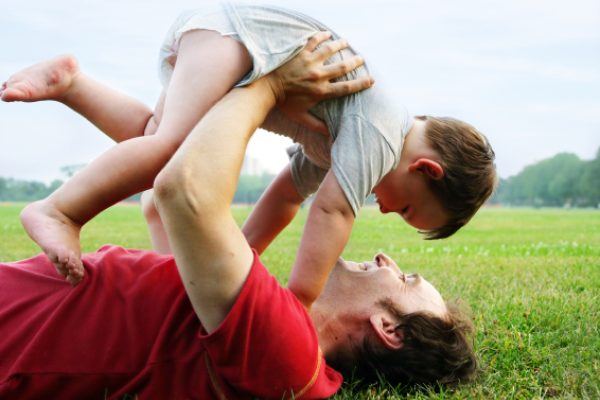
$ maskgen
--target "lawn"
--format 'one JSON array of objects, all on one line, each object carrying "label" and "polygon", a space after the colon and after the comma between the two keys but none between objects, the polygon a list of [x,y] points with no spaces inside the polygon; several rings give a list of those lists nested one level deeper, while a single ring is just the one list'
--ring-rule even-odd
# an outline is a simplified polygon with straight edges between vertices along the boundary
[{"label": "lawn", "polygon": [[[399,219],[379,214],[375,209],[368,208],[362,211],[344,255],[348,259],[371,259],[375,252],[382,251],[393,257],[404,271],[420,273],[433,283],[447,299],[460,299],[470,305],[477,330],[474,340],[481,366],[481,373],[475,382],[455,388],[395,388],[381,387],[356,393],[347,388],[335,398],[342,399],[386,399],[390,398],[441,399],[486,398],[510,399],[551,398],[600,398],[600,210],[578,210],[486,209],[481,211],[469,225],[450,239],[439,241],[424,241]],[[149,248],[149,243],[139,208],[131,205],[121,205],[104,212],[85,228],[82,238],[83,251],[93,251],[102,244],[109,243],[138,248]],[[28,257],[39,251],[37,247],[28,241],[18,221],[18,213],[22,205],[0,205],[0,261],[9,261]],[[303,209],[292,225],[288,227],[265,254],[262,260],[284,284],[298,244],[307,212]],[[235,216],[242,222],[249,208],[234,208]]]}]

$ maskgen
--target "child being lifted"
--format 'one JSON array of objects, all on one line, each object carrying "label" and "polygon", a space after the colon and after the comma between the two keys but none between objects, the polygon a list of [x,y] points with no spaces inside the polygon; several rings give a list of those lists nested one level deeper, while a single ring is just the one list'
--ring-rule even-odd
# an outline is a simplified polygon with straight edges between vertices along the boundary
[{"label": "child being lifted", "polygon": [[[326,26],[305,15],[275,7],[227,5],[218,10],[194,10],[181,15],[170,30],[161,51],[161,75],[165,89],[153,113],[139,102],[103,86],[83,74],[72,57],[64,57],[34,66],[15,75],[3,86],[2,99],[6,101],[58,100],[83,115],[119,144],[97,159],[46,199],[29,205],[21,215],[26,231],[73,284],[83,277],[79,245],[80,227],[107,207],[135,193],[151,188],[154,178],[196,123],[232,86],[248,84],[283,65],[301,51],[300,60],[313,60],[335,52],[328,69],[313,79],[334,79],[340,71],[351,72],[338,80],[335,94],[356,92],[372,83],[365,67],[354,69],[362,61],[340,40],[325,43],[319,48]],[[381,213],[396,213],[431,239],[448,237],[468,222],[493,191],[496,179],[493,151],[486,138],[469,124],[450,118],[410,117],[406,111],[396,109],[377,86],[345,97],[326,100],[313,106],[310,113],[298,114],[296,105],[283,104],[271,113],[262,127],[289,136],[301,145],[291,152],[291,160],[262,196],[243,228],[250,245],[261,252],[291,220],[306,197],[316,191],[288,286],[304,304],[310,304],[319,294],[348,239],[355,218],[368,195],[375,193]],[[168,252],[168,243],[155,238],[160,250]],[[146,197],[145,209],[152,209],[152,201]],[[345,60],[345,67],[335,64]]]}]

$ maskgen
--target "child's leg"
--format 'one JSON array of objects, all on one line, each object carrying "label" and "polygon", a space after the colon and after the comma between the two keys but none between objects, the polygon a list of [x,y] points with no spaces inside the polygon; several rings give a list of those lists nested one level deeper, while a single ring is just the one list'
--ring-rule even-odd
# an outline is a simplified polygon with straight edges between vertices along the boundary
[{"label": "child's leg", "polygon": [[120,143],[94,161],[45,200],[31,204],[22,212],[22,220],[27,232],[42,248],[59,268],[65,270],[77,280],[84,273],[80,262],[79,233],[81,225],[109,206],[133,194],[151,187],[154,178],[196,123],[251,67],[251,60],[245,48],[235,40],[210,31],[191,31],[182,37],[178,56],[172,78],[166,95],[162,119],[155,135],[134,138]]},{"label": "child's leg", "polygon": [[[162,254],[170,254],[172,253],[162,221],[154,203],[153,194],[153,189],[150,189],[143,192],[140,201],[143,214],[147,224],[152,244],[153,250]],[[155,109],[154,117],[147,126],[144,135],[151,135],[155,134],[161,119],[164,107],[164,91]]]},{"label": "child's leg", "polygon": [[64,104],[86,118],[111,138],[117,142],[143,135],[146,126],[153,114],[149,108],[141,102],[90,78],[81,71],[76,59],[69,55],[63,55],[34,65],[16,73],[5,82],[0,89],[0,98],[4,101],[10,102],[14,101],[33,102],[45,100],[54,100]]},{"label": "child's leg", "polygon": [[[0,88],[0,97],[4,101],[11,102],[15,101],[32,102],[51,100],[63,103],[87,119],[107,135],[117,142],[139,136],[155,134],[164,106],[165,92],[161,94],[154,113],[145,105],[139,101],[90,78],[80,68],[76,59],[69,55],[63,55],[36,64],[18,72],[9,78]],[[142,205],[151,236],[154,249],[165,254],[171,251],[159,216],[155,208],[150,190],[142,196]]]},{"label": "child's leg", "polygon": [[142,193],[141,204],[143,212],[149,232],[152,244],[153,250],[161,254],[170,254],[172,253],[165,229],[159,214],[155,206],[153,196],[153,188]]}]

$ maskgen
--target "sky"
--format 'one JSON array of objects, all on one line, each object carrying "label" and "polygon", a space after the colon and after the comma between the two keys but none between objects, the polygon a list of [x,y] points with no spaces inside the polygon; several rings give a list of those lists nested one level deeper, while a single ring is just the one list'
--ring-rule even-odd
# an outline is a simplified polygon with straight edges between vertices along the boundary
[{"label": "sky", "polygon": [[[495,150],[499,175],[504,178],[517,174],[523,167],[562,152],[573,152],[583,159],[592,159],[600,145],[600,0],[456,0],[450,1],[436,0],[308,0],[302,1],[278,0],[271,3],[295,9],[317,18],[343,37],[365,58],[378,86],[383,84],[390,97],[416,115],[452,116],[470,122],[487,136]],[[0,17],[0,83],[22,68],[59,54],[74,54],[87,74],[140,100],[152,108],[161,90],[157,70],[158,49],[167,30],[180,12],[194,7],[203,0],[52,0],[3,1]],[[88,122],[63,105],[53,102],[0,104],[0,177],[47,181],[66,178],[60,171],[61,166],[88,163],[114,144]],[[284,149],[289,143],[286,139],[259,131],[252,140],[247,152],[275,173],[287,162]]]}]

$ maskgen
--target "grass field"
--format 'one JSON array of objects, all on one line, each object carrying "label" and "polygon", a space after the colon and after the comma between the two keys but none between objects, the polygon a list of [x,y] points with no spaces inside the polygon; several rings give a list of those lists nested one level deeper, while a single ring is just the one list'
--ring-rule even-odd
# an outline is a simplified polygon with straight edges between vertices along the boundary
[{"label": "grass field", "polygon": [[[434,284],[447,299],[459,298],[470,304],[477,331],[474,339],[482,370],[478,379],[474,383],[454,388],[439,389],[425,388],[380,388],[354,393],[346,388],[335,398],[342,399],[434,398],[439,399],[487,398],[509,399],[554,398],[600,399],[600,210],[584,210],[485,209],[481,211],[469,225],[450,239],[434,242],[424,241],[407,226],[395,218],[381,215],[374,209],[364,209],[357,221],[351,240],[344,254],[345,258],[358,260],[371,259],[375,251],[384,251],[395,259],[404,271],[421,273]],[[137,248],[149,248],[149,242],[138,206],[115,206],[102,214],[86,227],[82,239],[83,251],[93,251],[102,244],[110,243]],[[0,261],[9,261],[28,257],[38,252],[37,247],[28,240],[18,221],[18,213],[22,205],[0,205]],[[297,248],[306,214],[304,209],[265,254],[262,260],[284,284]],[[241,222],[250,209],[235,208],[235,215]]]}]

